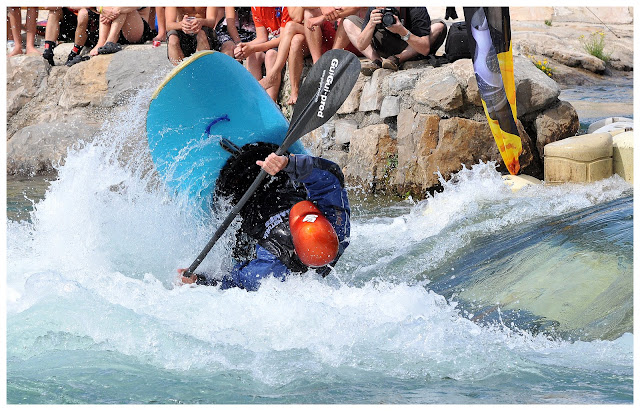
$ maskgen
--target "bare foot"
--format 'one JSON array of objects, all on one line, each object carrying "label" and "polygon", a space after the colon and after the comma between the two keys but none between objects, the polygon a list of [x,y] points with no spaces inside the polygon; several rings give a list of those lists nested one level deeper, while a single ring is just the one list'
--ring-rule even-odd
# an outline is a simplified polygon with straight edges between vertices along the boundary
[{"label": "bare foot", "polygon": [[23,53],[22,49],[20,45],[16,45],[13,50],[8,54],[8,57],[10,57],[18,55],[23,54]]},{"label": "bare foot", "polygon": [[273,73],[266,73],[268,74],[259,81],[259,82],[263,87],[266,90],[270,88],[275,86],[277,83],[277,74]]},{"label": "bare foot", "polygon": [[166,32],[161,33],[159,32],[157,36],[153,38],[153,41],[159,41],[161,42],[166,40]]},{"label": "bare foot", "polygon": [[288,105],[295,105],[297,101],[298,95],[298,93],[293,94],[293,92],[290,96],[290,97],[286,103]]},{"label": "bare foot", "polygon": [[26,50],[26,54],[29,55],[42,55],[42,54],[37,48],[33,47],[27,47]]},{"label": "bare foot", "polygon": [[99,46],[97,45],[89,52],[90,56],[96,56],[100,53],[98,53]]}]

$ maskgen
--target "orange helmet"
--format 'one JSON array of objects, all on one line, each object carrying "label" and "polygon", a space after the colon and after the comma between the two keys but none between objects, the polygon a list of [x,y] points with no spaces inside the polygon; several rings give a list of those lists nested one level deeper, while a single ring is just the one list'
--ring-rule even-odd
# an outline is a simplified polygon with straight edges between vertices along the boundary
[{"label": "orange helmet", "polygon": [[338,253],[339,245],[338,237],[334,228],[326,218],[312,202],[305,200],[294,205],[291,209],[289,219],[290,229],[295,250],[300,260],[306,265],[312,267],[321,267],[329,263],[335,259]]}]

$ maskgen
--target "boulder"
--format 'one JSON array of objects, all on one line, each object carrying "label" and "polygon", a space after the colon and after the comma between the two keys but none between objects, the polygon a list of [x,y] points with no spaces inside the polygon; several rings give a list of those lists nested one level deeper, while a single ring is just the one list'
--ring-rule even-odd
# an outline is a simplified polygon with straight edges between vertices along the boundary
[{"label": "boulder", "polygon": [[334,141],[335,139],[335,144],[339,146],[350,143],[352,135],[358,128],[358,124],[355,120],[345,119],[341,119],[339,120],[335,120],[335,134]]},{"label": "boulder", "polygon": [[398,95],[402,92],[414,88],[415,84],[423,70],[415,69],[411,69],[409,70],[402,70],[391,74],[386,77],[383,82],[383,94],[388,95]]},{"label": "boulder", "polygon": [[342,105],[337,111],[337,114],[347,114],[355,112],[359,109],[361,96],[365,82],[366,77],[360,74],[353,88],[345,101]]},{"label": "boulder", "polygon": [[514,72],[516,91],[516,100],[518,117],[543,109],[555,103],[558,99],[561,90],[557,83],[539,69],[528,58],[514,56]]},{"label": "boulder", "polygon": [[392,71],[385,69],[377,69],[372,75],[368,81],[365,81],[360,99],[359,110],[364,112],[378,110],[380,109],[383,97],[384,97],[381,85],[384,78],[388,75],[392,73]]},{"label": "boulder", "polygon": [[384,119],[384,118],[397,116],[400,110],[400,97],[396,96],[385,96],[382,102],[380,110],[380,118]]},{"label": "boulder", "polygon": [[377,177],[384,174],[379,168],[380,157],[385,155],[392,155],[395,153],[385,153],[379,148],[384,145],[390,145],[389,128],[387,124],[379,124],[366,127],[355,131],[352,136],[349,151],[347,164],[344,169],[345,178],[349,183],[357,185],[365,184],[369,184],[373,185]]},{"label": "boulder", "polygon": [[423,183],[424,189],[438,185],[438,177],[436,173],[439,171],[445,179],[449,179],[451,175],[461,170],[463,165],[470,167],[480,161],[499,161],[500,155],[487,122],[480,122],[457,117],[441,120],[439,124],[438,141],[436,148],[431,150],[431,154],[419,160],[421,165],[425,170],[425,179]]},{"label": "boulder", "polygon": [[411,96],[417,103],[425,105],[431,108],[446,111],[452,111],[461,108],[463,104],[463,96],[462,87],[453,73],[450,67],[441,67],[431,70],[425,71],[416,83]]},{"label": "boulder", "polygon": [[14,115],[28,102],[35,96],[46,83],[46,80],[49,73],[49,64],[40,56],[33,56],[21,55],[7,59],[7,77],[6,81],[7,87],[7,119]]},{"label": "boulder", "polygon": [[65,78],[65,86],[59,99],[59,104],[62,108],[69,109],[76,107],[93,106],[101,106],[108,91],[108,86],[106,75],[109,65],[114,55],[101,55],[93,57],[87,61],[73,65],[66,71]]},{"label": "boulder", "polygon": [[450,67],[454,75],[463,89],[465,101],[466,101],[478,107],[482,107],[482,103],[473,66],[472,59],[459,59],[452,63]]},{"label": "boulder", "polygon": [[64,162],[68,149],[82,141],[87,142],[91,141],[99,130],[99,127],[86,124],[81,121],[76,121],[72,123],[42,123],[26,127],[14,134],[7,144],[7,174],[22,174],[33,175],[40,172],[48,172],[53,170],[53,165]]},{"label": "boulder", "polygon": [[313,154],[320,157],[326,149],[327,150],[334,145],[335,122],[334,118],[330,120],[301,138],[304,146],[310,149]]},{"label": "boulder", "polygon": [[558,104],[542,112],[536,117],[534,125],[536,132],[536,146],[539,154],[544,153],[544,146],[559,140],[576,135],[580,127],[578,116],[575,110],[571,104],[561,100]]},{"label": "boulder", "polygon": [[[173,67],[167,58],[166,51],[150,48],[144,45],[131,45],[119,52],[114,54],[112,59],[105,74],[108,88],[104,99],[101,104],[107,107],[122,103],[128,99],[133,93],[142,88],[146,88],[160,83],[164,77]],[[139,64],[140,61],[145,61],[145,64]]]},{"label": "boulder", "polygon": [[397,171],[393,183],[402,186],[402,192],[415,187],[422,189],[423,180],[425,180],[424,169],[421,165],[419,160],[429,155],[433,149],[435,149],[438,143],[438,132],[440,117],[436,115],[420,114],[408,109],[402,109],[398,116],[397,149],[398,156],[397,165]]}]

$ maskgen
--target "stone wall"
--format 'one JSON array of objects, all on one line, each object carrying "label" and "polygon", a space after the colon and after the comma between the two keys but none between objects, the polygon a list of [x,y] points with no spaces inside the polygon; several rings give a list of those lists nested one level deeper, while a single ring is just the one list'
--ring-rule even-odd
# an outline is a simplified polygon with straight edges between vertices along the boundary
[{"label": "stone wall", "polygon": [[[334,118],[302,139],[313,153],[336,161],[343,169],[348,182],[370,191],[403,194],[412,193],[417,199],[438,186],[438,171],[445,179],[465,165],[469,167],[480,161],[501,161],[483,111],[471,62],[467,59],[436,68],[414,62],[397,72],[381,69],[369,77],[360,76],[353,90]],[[158,49],[144,46],[126,46],[123,51],[109,56],[98,56],[69,68],[60,64],[68,52],[62,45],[55,49],[58,65],[50,68],[41,57],[25,56],[7,59],[8,100],[7,109],[7,173],[12,174],[33,174],[52,170],[52,164],[63,162],[67,149],[79,141],[90,141],[100,129],[105,118],[119,118],[129,99],[142,87],[154,87],[170,69],[164,46]],[[542,176],[541,152],[545,144],[576,134],[579,126],[577,116],[570,104],[558,100],[560,90],[557,84],[538,69],[526,57],[514,57],[518,115],[524,150],[521,158],[522,172],[535,176]]]},{"label": "stone wall", "polygon": [[[396,72],[383,69],[376,70],[371,77],[360,76],[353,90],[334,118],[322,127],[303,137],[303,142],[313,153],[333,160],[343,168],[347,181],[366,190],[421,197],[438,186],[439,172],[446,180],[465,165],[469,167],[479,162],[497,161],[501,170],[505,168],[484,114],[471,60],[465,59],[436,68],[414,61],[407,69]],[[514,66],[517,100],[518,124],[523,144],[523,152],[520,158],[521,172],[541,178],[543,169],[542,156],[544,145],[577,134],[579,127],[577,114],[570,104],[559,100],[560,89],[556,82],[543,73],[527,58],[514,56]]]}]

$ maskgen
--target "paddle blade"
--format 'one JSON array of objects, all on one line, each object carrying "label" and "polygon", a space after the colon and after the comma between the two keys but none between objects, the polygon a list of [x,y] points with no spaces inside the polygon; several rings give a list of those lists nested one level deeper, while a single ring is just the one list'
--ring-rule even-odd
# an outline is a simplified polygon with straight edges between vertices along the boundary
[{"label": "paddle blade", "polygon": [[360,63],[358,58],[352,53],[345,50],[337,49],[328,51],[312,66],[301,87],[287,135],[281,147],[282,152],[301,137],[319,127],[331,118],[344,102],[354,86],[360,72]]}]

